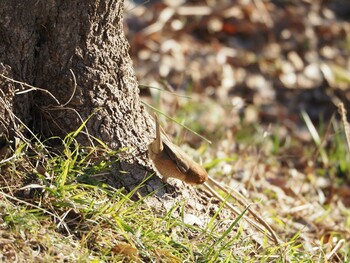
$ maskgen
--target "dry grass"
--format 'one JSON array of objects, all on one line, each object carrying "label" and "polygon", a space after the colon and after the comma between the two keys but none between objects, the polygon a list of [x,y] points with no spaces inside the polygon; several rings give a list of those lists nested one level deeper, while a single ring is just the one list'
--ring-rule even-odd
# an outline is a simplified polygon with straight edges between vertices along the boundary
[{"label": "dry grass", "polygon": [[[340,121],[332,120],[332,129],[319,134],[322,144],[304,148],[303,144],[294,138],[281,138],[279,132],[283,127],[274,126],[266,127],[247,123],[242,119],[241,126],[234,135],[212,138],[213,146],[203,145],[196,151],[183,147],[197,160],[201,159],[211,175],[251,200],[251,206],[262,215],[277,232],[282,241],[281,247],[276,247],[267,242],[258,241],[254,232],[241,217],[227,218],[219,216],[220,210],[209,216],[206,224],[189,223],[186,212],[186,199],[165,210],[153,210],[142,198],[136,202],[131,200],[135,192],[126,193],[121,189],[114,189],[99,180],[99,175],[107,172],[111,164],[108,156],[116,154],[101,144],[95,148],[83,148],[73,140],[77,133],[72,133],[63,141],[66,145],[64,153],[43,158],[49,149],[33,142],[30,148],[26,142],[19,141],[1,164],[1,234],[2,260],[8,262],[15,260],[32,262],[41,261],[69,261],[94,262],[105,261],[118,262],[124,259],[140,262],[217,262],[290,261],[294,262],[339,261],[348,261],[348,241],[350,236],[348,222],[350,213],[346,205],[346,190],[339,182],[348,180],[344,178],[333,181],[331,170],[325,167],[319,152],[324,151],[329,161],[327,167],[340,166],[339,154],[348,155]],[[190,102],[186,99],[178,101],[180,106],[179,117],[202,103],[194,95]],[[94,166],[91,162],[91,156],[103,153],[106,158]],[[303,148],[303,154],[291,153]],[[349,171],[349,165],[345,162],[345,171]],[[192,111],[200,116],[200,111]],[[182,122],[189,121],[182,117]],[[194,126],[202,124],[193,122]]]}]

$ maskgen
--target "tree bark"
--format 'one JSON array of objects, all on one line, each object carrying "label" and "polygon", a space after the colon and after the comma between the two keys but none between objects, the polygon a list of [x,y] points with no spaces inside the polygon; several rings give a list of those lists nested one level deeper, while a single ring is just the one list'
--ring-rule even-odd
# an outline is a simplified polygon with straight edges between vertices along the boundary
[{"label": "tree bark", "polygon": [[[153,131],[145,110],[139,99],[137,82],[133,72],[131,59],[128,54],[129,47],[123,32],[123,0],[105,0],[101,1],[91,0],[27,0],[1,0],[0,5],[0,74],[1,102],[0,111],[1,116],[0,131],[2,137],[11,137],[17,128],[18,121],[9,113],[9,108],[22,121],[44,137],[58,136],[62,137],[75,130],[90,117],[85,129],[86,133],[100,139],[113,149],[127,148],[134,154],[126,154],[119,167],[115,167],[116,170],[128,170],[134,177],[124,177],[123,185],[132,188],[145,176],[145,168],[149,163],[145,153]],[[9,78],[43,89],[33,91],[27,86],[12,82]],[[79,142],[86,145],[90,143],[88,136],[80,135]]]},{"label": "tree bark", "polygon": [[[28,125],[38,134],[45,137],[58,136],[62,137],[80,127],[84,121],[90,118],[86,125],[86,131],[91,135],[101,140],[113,149],[129,148],[121,161],[115,162],[110,183],[117,188],[124,187],[128,190],[135,189],[151,170],[146,151],[151,139],[155,137],[155,132],[148,115],[139,99],[139,91],[128,52],[129,47],[123,32],[123,0],[0,0],[0,137],[12,137],[23,124]],[[157,210],[168,209],[184,199],[187,199],[187,212],[196,215],[205,222],[213,206],[218,207],[206,193],[175,181],[175,187],[163,184],[158,176],[152,176],[138,192],[142,195],[156,192],[147,198],[147,203]],[[90,143],[88,136],[80,136],[80,143],[87,145]]]}]

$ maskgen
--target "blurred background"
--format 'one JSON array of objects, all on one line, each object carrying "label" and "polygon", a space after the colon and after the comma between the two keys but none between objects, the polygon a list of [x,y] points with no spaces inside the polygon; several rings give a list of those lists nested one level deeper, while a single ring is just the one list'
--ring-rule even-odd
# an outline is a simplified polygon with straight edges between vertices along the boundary
[{"label": "blurred background", "polygon": [[322,116],[327,119],[332,115],[339,99],[347,106],[349,98],[348,88],[350,79],[349,68],[350,34],[350,1],[292,0],[272,0],[210,1],[203,1],[167,1],[151,1],[143,3],[126,3],[126,22],[127,34],[131,47],[131,53],[138,78],[141,84],[158,86],[164,79],[177,92],[184,93],[195,92],[206,96],[223,105],[235,105],[240,101],[246,105],[254,105],[260,108],[261,120],[269,122],[282,118],[295,120],[302,110],[306,111],[312,120],[317,120]]},{"label": "blurred background", "polygon": [[[210,175],[236,189],[251,201],[260,204],[256,209],[278,230],[284,233],[283,239],[287,240],[298,233],[304,250],[311,253],[324,243],[329,250],[341,239],[349,240],[350,204],[350,176],[349,133],[346,137],[347,122],[350,97],[350,0],[232,0],[152,1],[126,1],[125,30],[130,46],[130,52],[139,83],[143,102],[154,107],[162,113],[173,118],[176,122],[162,117],[162,123],[169,135],[209,171]],[[182,127],[187,126],[210,140],[212,145]],[[347,257],[338,257],[339,262]]]},{"label": "blurred background", "polygon": [[[282,145],[286,141],[296,140],[301,148],[293,149],[287,153],[280,152],[279,158],[288,155],[288,160],[299,159],[291,166],[304,165],[311,157],[304,156],[307,160],[300,160],[305,146],[310,146],[314,151],[318,146],[310,125],[314,125],[320,138],[326,141],[335,134],[341,132],[341,125],[327,134],[327,125],[338,125],[332,120],[341,118],[337,111],[337,106],[341,101],[348,109],[350,96],[349,88],[350,78],[350,1],[344,0],[333,1],[311,0],[233,0],[154,1],[127,1],[125,6],[126,12],[125,26],[130,46],[130,51],[145,102],[150,97],[152,103],[163,112],[180,120],[213,141],[231,138],[234,145],[237,141],[255,144],[255,133],[262,135],[264,131],[277,136],[279,141],[273,143]],[[337,163],[333,174],[342,176],[350,171],[348,165]],[[196,147],[201,143],[199,138],[188,133],[186,140]],[[164,92],[160,92],[156,88],[170,90],[191,98],[183,98]],[[168,127],[168,132],[178,134],[183,127]],[[321,156],[322,165],[329,166],[329,160]],[[319,156],[313,156],[317,161]],[[345,148],[344,154],[348,156]]]}]

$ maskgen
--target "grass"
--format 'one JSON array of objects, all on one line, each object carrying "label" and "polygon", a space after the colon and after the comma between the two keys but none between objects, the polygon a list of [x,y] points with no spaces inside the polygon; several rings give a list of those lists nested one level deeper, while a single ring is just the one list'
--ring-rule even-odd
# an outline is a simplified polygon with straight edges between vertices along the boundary
[{"label": "grass", "polygon": [[[186,211],[186,199],[180,200],[168,209],[149,206],[146,199],[138,196],[135,190],[129,193],[121,189],[115,189],[101,180],[108,171],[117,152],[109,149],[102,142],[95,140],[96,147],[82,147],[75,139],[82,127],[62,140],[61,154],[56,154],[47,146],[33,142],[18,141],[9,155],[10,160],[1,162],[0,235],[1,261],[8,262],[18,261],[37,262],[228,262],[327,262],[327,257],[338,241],[349,237],[350,210],[334,201],[319,202],[320,194],[325,191],[315,183],[321,177],[333,181],[331,185],[335,187],[349,179],[338,174],[349,174],[348,154],[339,122],[334,119],[331,124],[333,133],[325,131],[319,136],[326,141],[313,147],[326,155],[329,163],[325,168],[322,156],[313,151],[303,150],[303,156],[288,158],[298,148],[303,149],[302,143],[291,137],[281,138],[278,127],[271,128],[267,136],[263,134],[264,127],[254,124],[245,124],[244,120],[239,124],[243,131],[237,131],[235,138],[241,140],[232,142],[233,149],[220,142],[224,138],[210,138],[215,143],[202,152],[202,158],[211,175],[230,185],[242,185],[249,199],[256,202],[257,210],[264,216],[270,218],[270,223],[279,233],[284,242],[279,248],[265,241],[263,247],[257,244],[252,236],[246,234],[247,226],[241,217],[232,218],[223,212],[223,204],[219,205],[217,210],[207,216],[207,221],[202,225],[192,223]],[[349,244],[345,245],[334,254],[332,260],[347,261],[349,257]],[[315,162],[300,168],[294,166],[304,157]],[[187,105],[183,108],[188,112],[192,108]],[[313,232],[315,226],[319,233]],[[302,190],[307,185],[309,190]]]}]

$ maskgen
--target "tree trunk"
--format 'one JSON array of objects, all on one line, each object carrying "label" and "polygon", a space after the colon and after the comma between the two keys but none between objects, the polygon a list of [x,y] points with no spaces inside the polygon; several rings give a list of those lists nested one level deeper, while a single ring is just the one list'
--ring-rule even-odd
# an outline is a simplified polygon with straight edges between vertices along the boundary
[{"label": "tree trunk", "polygon": [[[128,45],[123,32],[123,0],[5,0],[0,0],[0,137],[11,137],[22,124],[29,125],[36,133],[45,137],[58,136],[62,137],[81,126],[83,122],[90,117],[85,130],[91,135],[101,140],[113,149],[128,148],[130,153],[125,155],[123,160],[116,163],[112,170],[114,187],[124,187],[130,191],[142,181],[150,170],[150,163],[146,153],[148,144],[155,134],[147,113],[139,99],[137,82],[133,72],[131,60],[128,54]],[[154,176],[138,191],[142,196],[151,192],[157,193],[147,198],[147,203],[157,210],[171,207],[183,199],[187,200],[186,210],[206,221],[209,211],[213,205],[207,193],[180,183],[173,187],[162,183],[158,176]],[[81,136],[79,139],[82,144],[89,144],[88,136]],[[157,196],[163,197],[160,201]]]},{"label": "tree trunk", "polygon": [[[90,0],[44,0],[1,0],[0,5],[0,96],[1,100],[0,113],[0,137],[11,137],[19,125],[14,115],[44,137],[58,136],[63,137],[68,133],[75,130],[91,116],[84,131],[100,139],[113,149],[128,147],[133,154],[126,155],[117,170],[131,171],[133,176],[124,176],[123,185],[132,188],[145,176],[145,168],[149,163],[145,153],[153,132],[144,107],[140,103],[138,95],[139,91],[128,52],[129,47],[123,32],[123,0],[106,0],[102,1]],[[13,82],[8,77],[41,89],[33,90],[28,86]],[[87,136],[80,135],[79,141],[86,145],[90,143]]]}]

